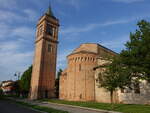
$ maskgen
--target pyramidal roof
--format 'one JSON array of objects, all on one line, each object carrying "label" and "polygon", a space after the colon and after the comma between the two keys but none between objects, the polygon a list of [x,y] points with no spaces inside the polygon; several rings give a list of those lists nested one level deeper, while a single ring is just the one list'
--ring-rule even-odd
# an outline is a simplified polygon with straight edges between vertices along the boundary
[{"label": "pyramidal roof", "polygon": [[49,6],[46,12],[47,15],[54,16],[52,11],[51,6]]},{"label": "pyramidal roof", "polygon": [[56,17],[55,17],[51,7],[51,6],[50,4],[45,14],[56,19]]}]

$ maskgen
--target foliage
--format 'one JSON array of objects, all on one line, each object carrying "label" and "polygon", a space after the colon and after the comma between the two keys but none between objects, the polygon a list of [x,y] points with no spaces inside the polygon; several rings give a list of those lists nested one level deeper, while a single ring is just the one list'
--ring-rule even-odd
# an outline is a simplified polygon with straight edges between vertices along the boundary
[{"label": "foliage", "polygon": [[62,71],[63,73],[62,69],[59,69],[58,73],[57,74],[57,79],[55,81],[55,88],[56,92],[55,92],[57,99],[59,96],[59,82]]},{"label": "foliage", "polygon": [[0,99],[2,99],[4,97],[2,89],[0,87]]},{"label": "foliage", "polygon": [[140,79],[145,79],[150,81],[150,49],[150,23],[144,20],[141,21],[137,23],[138,27],[138,28],[135,33],[130,33],[130,40],[125,44],[126,48],[126,49],[121,52],[120,55],[121,59],[121,63],[129,69],[132,70],[132,77],[134,77]]},{"label": "foliage", "polygon": [[150,113],[150,105],[142,105],[126,104],[114,104],[114,108],[112,110],[111,105],[112,104],[105,103],[89,102],[75,102],[71,101],[57,100],[51,100],[47,99],[43,101],[53,102],[52,103],[64,104],[78,106],[84,107],[97,109],[110,110],[121,112],[126,113]]},{"label": "foliage", "polygon": [[[18,96],[19,96],[21,91],[20,82],[20,80],[16,80],[18,81],[15,81],[13,85],[14,89],[13,89],[17,97]],[[13,95],[12,94],[12,96],[13,96]]]},{"label": "foliage", "polygon": [[23,94],[24,96],[24,93],[26,97],[30,89],[30,85],[32,70],[32,66],[30,66],[23,74],[21,77],[20,84],[21,91]]},{"label": "foliage", "polygon": [[102,77],[99,82],[101,87],[103,87],[110,91],[111,99],[112,103],[113,101],[113,93],[117,88],[121,88],[123,89],[127,87],[129,87],[131,90],[131,84],[136,84],[138,83],[140,79],[145,79],[150,81],[150,40],[150,23],[143,20],[137,23],[138,27],[138,28],[135,33],[131,33],[130,36],[130,40],[125,44],[126,48],[125,50],[122,50],[120,54],[115,58],[114,58],[112,62],[109,66],[105,67],[106,69],[106,70],[102,75],[98,75]]},{"label": "foliage", "polygon": [[122,65],[120,62],[120,57],[118,56],[114,58],[112,62],[113,63],[111,63],[108,65],[104,67],[102,67],[100,68],[105,68],[105,71],[101,73],[99,73],[98,77],[97,81],[98,79],[99,85],[100,87],[104,87],[106,89],[110,92],[111,100],[112,104],[113,102],[113,92],[117,90],[118,88],[122,88],[123,90],[126,86],[130,86],[131,83],[130,80],[131,82],[130,73],[132,73],[123,66]]}]

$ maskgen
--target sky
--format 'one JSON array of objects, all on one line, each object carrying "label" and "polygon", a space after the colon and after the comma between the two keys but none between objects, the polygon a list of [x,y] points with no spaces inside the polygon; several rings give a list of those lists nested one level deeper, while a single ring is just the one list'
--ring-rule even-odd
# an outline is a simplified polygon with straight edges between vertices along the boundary
[{"label": "sky", "polygon": [[[69,54],[82,43],[98,43],[114,51],[119,53],[122,49],[126,49],[124,45],[129,39],[130,32],[134,32],[137,28],[137,22],[143,19],[150,21],[150,0],[51,0],[51,5],[54,15],[58,18],[60,22],[59,35],[58,54],[57,61],[57,70],[61,68],[64,69],[67,67],[67,63],[66,56]],[[38,20],[46,11],[49,5],[49,0],[0,0],[0,81],[13,79],[14,80],[18,79],[13,75],[16,73],[21,73],[25,71],[33,62],[34,48],[36,25]]]}]

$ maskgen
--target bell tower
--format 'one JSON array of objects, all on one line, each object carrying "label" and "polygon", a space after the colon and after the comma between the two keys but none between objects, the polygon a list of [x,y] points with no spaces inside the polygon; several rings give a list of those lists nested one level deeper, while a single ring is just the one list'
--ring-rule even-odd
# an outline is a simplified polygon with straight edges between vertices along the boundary
[{"label": "bell tower", "polygon": [[39,20],[37,24],[36,36],[35,45],[35,51],[33,63],[33,67],[31,81],[31,87],[29,97],[31,100],[43,98],[51,98],[55,96],[54,91],[55,83],[56,65],[57,53],[58,35],[59,21],[54,15],[51,9],[51,7],[49,7],[47,11]]}]

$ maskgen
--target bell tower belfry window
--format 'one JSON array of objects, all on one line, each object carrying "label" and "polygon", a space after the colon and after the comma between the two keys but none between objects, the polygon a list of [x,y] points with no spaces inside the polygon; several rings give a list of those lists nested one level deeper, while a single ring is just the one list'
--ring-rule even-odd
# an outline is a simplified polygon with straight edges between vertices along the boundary
[{"label": "bell tower belfry window", "polygon": [[37,28],[35,44],[35,51],[33,63],[33,68],[31,82],[31,86],[29,98],[33,100],[34,99],[46,98],[50,98],[55,96],[54,93],[55,81],[56,65],[57,53],[58,35],[59,21],[54,15],[50,6],[47,11],[39,20],[37,24]]}]

